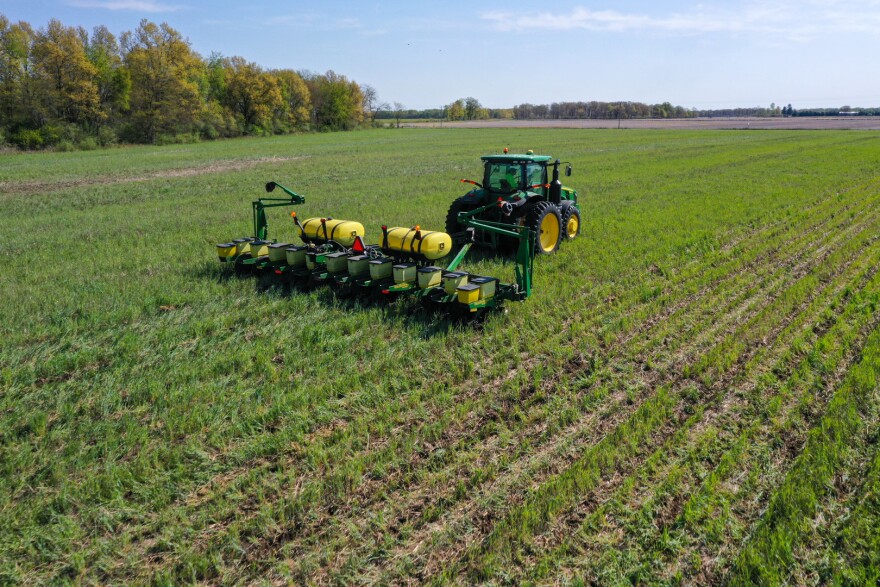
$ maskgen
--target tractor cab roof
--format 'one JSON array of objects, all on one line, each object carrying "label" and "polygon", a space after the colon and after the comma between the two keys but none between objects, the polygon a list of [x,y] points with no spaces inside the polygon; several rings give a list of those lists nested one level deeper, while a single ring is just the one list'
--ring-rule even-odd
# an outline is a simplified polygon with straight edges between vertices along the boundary
[{"label": "tractor cab roof", "polygon": [[523,154],[500,154],[498,155],[490,155],[482,156],[481,160],[485,162],[498,163],[521,163],[525,162],[546,163],[552,159],[552,157],[545,155]]}]

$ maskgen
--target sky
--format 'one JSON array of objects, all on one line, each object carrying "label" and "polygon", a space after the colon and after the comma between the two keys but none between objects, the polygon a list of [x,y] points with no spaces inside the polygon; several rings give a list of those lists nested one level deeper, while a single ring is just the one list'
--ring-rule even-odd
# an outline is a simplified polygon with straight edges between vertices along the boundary
[{"label": "sky", "polygon": [[438,108],[459,98],[474,96],[486,107],[503,108],[522,103],[628,100],[708,109],[791,104],[795,107],[880,106],[880,0],[725,1],[565,0],[549,3],[513,0],[423,2],[412,1],[180,0],[0,0],[0,12],[11,21],[25,20],[40,29],[52,18],[89,30],[103,23],[115,34],[136,28],[141,19],[167,23],[187,37],[199,54],[238,55],[266,67],[324,72],[329,70],[374,87],[383,101],[401,103],[410,109]]}]

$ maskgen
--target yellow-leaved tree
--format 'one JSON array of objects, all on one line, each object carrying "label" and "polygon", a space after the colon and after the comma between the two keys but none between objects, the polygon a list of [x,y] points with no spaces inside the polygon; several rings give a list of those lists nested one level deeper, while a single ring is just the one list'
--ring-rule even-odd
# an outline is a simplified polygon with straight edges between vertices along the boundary
[{"label": "yellow-leaved tree", "polygon": [[42,83],[41,95],[47,110],[52,118],[74,123],[94,123],[103,119],[106,115],[101,109],[96,78],[97,70],[88,58],[83,40],[88,37],[84,30],[64,26],[59,20],[51,19],[46,28],[38,31],[34,39],[33,54],[35,72]]},{"label": "yellow-leaved tree", "polygon": [[284,115],[289,130],[306,130],[310,122],[312,104],[309,89],[302,77],[291,69],[273,70],[273,75],[280,81],[283,100],[285,105]]},{"label": "yellow-leaved tree", "polygon": [[154,142],[164,135],[192,132],[198,121],[203,106],[200,93],[200,83],[204,74],[204,63],[198,54],[193,51],[189,43],[175,30],[165,23],[158,25],[143,19],[135,31],[124,33],[121,38],[125,64],[128,69],[131,81],[131,104],[133,128],[139,139]]},{"label": "yellow-leaved tree", "polygon": [[226,105],[235,115],[243,132],[264,132],[273,130],[273,119],[284,107],[280,81],[274,76],[262,70],[260,66],[241,57],[231,57],[226,62],[226,90],[224,98]]}]

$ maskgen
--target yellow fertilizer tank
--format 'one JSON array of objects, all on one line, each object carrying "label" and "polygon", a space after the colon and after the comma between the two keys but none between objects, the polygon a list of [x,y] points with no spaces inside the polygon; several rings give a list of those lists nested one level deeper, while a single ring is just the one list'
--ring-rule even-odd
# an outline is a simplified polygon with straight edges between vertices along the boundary
[{"label": "yellow fertilizer tank", "polygon": [[418,226],[412,228],[394,227],[383,230],[382,242],[379,243],[382,248],[387,250],[421,256],[429,260],[441,259],[452,251],[452,239],[447,233],[421,230]]},{"label": "yellow fertilizer tank", "polygon": [[359,235],[362,239],[365,233],[363,225],[357,222],[327,218],[311,218],[304,221],[301,225],[301,237],[305,242],[316,241],[335,241],[346,247],[352,246]]}]

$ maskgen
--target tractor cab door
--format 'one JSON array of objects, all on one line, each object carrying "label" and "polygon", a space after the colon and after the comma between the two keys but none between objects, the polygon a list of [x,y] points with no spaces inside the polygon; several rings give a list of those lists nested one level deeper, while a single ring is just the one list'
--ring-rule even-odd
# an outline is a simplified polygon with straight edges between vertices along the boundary
[{"label": "tractor cab door", "polygon": [[[526,187],[528,187],[528,191],[536,193],[546,198],[547,196],[547,190],[542,186],[548,183],[547,176],[547,170],[546,166],[538,163],[528,163],[526,166]],[[542,187],[529,187],[529,186],[539,185]]]}]

